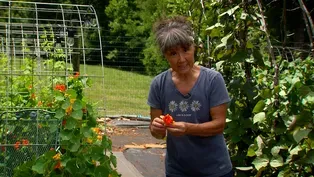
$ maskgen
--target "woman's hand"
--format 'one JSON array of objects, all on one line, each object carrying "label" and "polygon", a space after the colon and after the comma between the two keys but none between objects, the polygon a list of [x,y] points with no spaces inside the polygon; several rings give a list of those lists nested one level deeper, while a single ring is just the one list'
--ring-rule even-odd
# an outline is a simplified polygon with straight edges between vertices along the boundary
[{"label": "woman's hand", "polygon": [[[151,129],[152,134],[157,135],[154,137],[162,139],[163,138],[165,137],[166,133],[166,126],[165,128],[164,123],[162,119],[163,118],[157,117],[155,118],[154,118],[151,124],[150,131]],[[156,137],[157,136],[159,137]]]},{"label": "woman's hand", "polygon": [[173,135],[176,136],[182,136],[186,134],[187,130],[187,124],[184,122],[174,122],[174,123],[168,126],[167,127],[167,131]]}]

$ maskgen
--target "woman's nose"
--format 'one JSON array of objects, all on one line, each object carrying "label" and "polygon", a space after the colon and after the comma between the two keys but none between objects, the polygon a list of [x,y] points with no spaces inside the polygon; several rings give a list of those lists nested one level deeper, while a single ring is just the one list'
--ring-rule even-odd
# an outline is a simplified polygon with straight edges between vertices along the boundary
[{"label": "woman's nose", "polygon": [[184,61],[185,60],[185,56],[183,52],[180,52],[179,55],[179,61]]}]

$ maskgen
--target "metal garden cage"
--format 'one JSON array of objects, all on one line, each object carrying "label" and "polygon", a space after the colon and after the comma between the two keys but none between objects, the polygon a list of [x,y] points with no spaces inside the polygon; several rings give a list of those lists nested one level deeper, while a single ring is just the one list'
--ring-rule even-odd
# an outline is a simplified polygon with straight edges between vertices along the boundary
[{"label": "metal garden cage", "polygon": [[[80,77],[88,77],[98,85],[97,90],[92,86],[83,91],[88,101],[95,103],[99,103],[93,106],[100,111],[104,110],[104,88],[104,74],[102,44],[99,25],[97,15],[94,8],[90,5],[57,4],[53,3],[6,1],[0,0],[0,116],[0,176],[12,176],[14,168],[25,161],[32,159],[33,156],[38,156],[51,148],[58,148],[58,127],[61,123],[54,119],[54,112],[49,109],[49,101],[55,87],[56,81],[66,80],[75,73],[79,72]],[[86,61],[89,56],[98,56],[95,60],[99,60],[100,66],[87,67]]]}]

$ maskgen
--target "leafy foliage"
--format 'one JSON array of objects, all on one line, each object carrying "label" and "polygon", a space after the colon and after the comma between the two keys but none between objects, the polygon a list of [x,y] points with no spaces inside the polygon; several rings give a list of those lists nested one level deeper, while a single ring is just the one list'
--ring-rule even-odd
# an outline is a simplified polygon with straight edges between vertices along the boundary
[{"label": "leafy foliage", "polygon": [[86,102],[85,98],[83,95],[83,89],[89,84],[89,78],[77,74],[66,79],[66,82],[56,79],[54,90],[52,96],[51,110],[54,110],[56,119],[60,120],[59,128],[55,129],[51,133],[59,131],[60,137],[60,148],[52,149],[41,156],[18,167],[14,170],[14,176],[24,177],[25,176],[110,176],[120,176],[114,168],[116,165],[116,159],[111,150],[111,141],[107,136],[102,133],[101,129],[97,126],[96,117],[92,106]]}]

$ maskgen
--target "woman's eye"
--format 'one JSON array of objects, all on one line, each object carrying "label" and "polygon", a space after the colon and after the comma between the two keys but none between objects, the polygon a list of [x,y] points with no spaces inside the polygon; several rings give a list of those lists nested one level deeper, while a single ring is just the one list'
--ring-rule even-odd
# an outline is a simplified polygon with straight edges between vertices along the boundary
[{"label": "woman's eye", "polygon": [[177,55],[176,54],[176,52],[171,52],[170,54],[173,56]]}]

